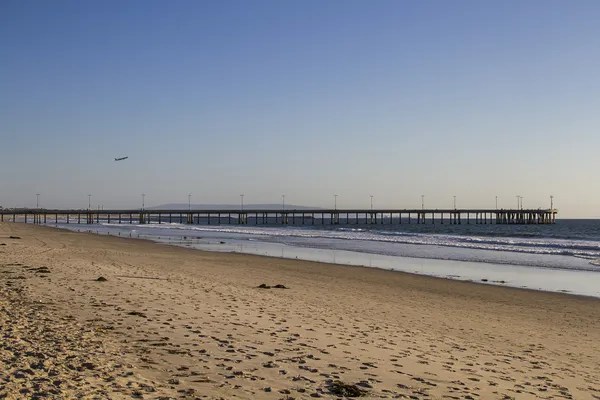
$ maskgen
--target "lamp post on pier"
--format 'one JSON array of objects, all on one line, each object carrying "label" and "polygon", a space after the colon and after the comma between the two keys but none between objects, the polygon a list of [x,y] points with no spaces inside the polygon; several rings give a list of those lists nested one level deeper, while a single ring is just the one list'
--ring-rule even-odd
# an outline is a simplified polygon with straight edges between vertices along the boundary
[{"label": "lamp post on pier", "polygon": [[373,197],[375,196],[371,195],[370,196],[370,204],[371,214],[373,211]]},{"label": "lamp post on pier", "polygon": [[188,211],[191,211],[191,195],[192,197],[191,193],[189,194],[188,195]]},{"label": "lamp post on pier", "polygon": [[282,211],[285,211],[285,194],[282,194]]},{"label": "lamp post on pier", "polygon": [[424,210],[424,197],[426,196],[422,195],[421,194],[422,204],[422,210]]},{"label": "lamp post on pier", "polygon": [[88,210],[91,210],[91,196],[93,195],[89,194],[88,195]]},{"label": "lamp post on pier", "polygon": [[333,195],[334,197],[334,210],[337,210],[337,196],[339,195],[335,194]]},{"label": "lamp post on pier", "polygon": [[456,196],[453,196],[454,204],[454,208],[456,211]]},{"label": "lamp post on pier", "polygon": [[243,203],[244,194],[240,194],[241,202],[241,209],[242,213],[244,209],[244,201]]},{"label": "lamp post on pier", "polygon": [[497,211],[498,208],[498,196],[495,196],[495,207]]},{"label": "lamp post on pier", "polygon": [[553,200],[554,196],[552,195],[550,196],[551,204],[551,208],[550,206],[551,211],[554,210],[553,205]]},{"label": "lamp post on pier", "polygon": [[36,208],[39,209],[39,198],[40,194],[38,192],[36,195]]},{"label": "lamp post on pier", "polygon": [[147,194],[143,193],[141,194],[142,200],[142,210],[146,209],[145,208],[145,195]]},{"label": "lamp post on pier", "polygon": [[519,196],[519,197],[521,200],[521,211],[523,208],[523,196]]}]

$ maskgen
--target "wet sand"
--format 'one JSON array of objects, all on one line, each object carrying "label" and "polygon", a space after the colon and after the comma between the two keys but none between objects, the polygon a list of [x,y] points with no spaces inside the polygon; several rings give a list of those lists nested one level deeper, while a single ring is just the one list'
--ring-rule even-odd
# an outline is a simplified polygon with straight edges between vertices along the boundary
[{"label": "wet sand", "polygon": [[[600,398],[600,299],[476,284],[382,270],[235,254],[211,253],[136,240],[76,233],[32,225],[0,223],[0,398],[141,398],[274,399],[335,398],[339,380],[373,398],[466,399]],[[288,288],[258,289],[258,285],[284,285]]]}]

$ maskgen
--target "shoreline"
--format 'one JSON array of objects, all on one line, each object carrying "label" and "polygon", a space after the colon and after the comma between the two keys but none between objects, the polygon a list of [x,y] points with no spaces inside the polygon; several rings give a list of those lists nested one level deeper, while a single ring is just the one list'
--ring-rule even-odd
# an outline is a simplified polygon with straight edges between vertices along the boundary
[{"label": "shoreline", "polygon": [[[204,394],[210,398],[281,399],[288,395],[297,399],[334,398],[332,383],[339,379],[379,398],[402,396],[428,397],[535,398],[537,394],[587,399],[600,392],[600,299],[469,282],[377,269],[242,254],[206,252],[175,246],[162,246],[152,241],[80,233],[47,227],[0,223],[0,271],[0,310],[11,310],[14,327],[27,320],[25,347],[40,340],[34,334],[45,330],[54,343],[79,344],[70,337],[80,330],[94,343],[101,342],[104,347],[73,348],[71,354],[87,354],[94,362],[94,369],[59,369],[59,380],[68,381],[76,375],[75,388],[56,388],[63,398],[76,398],[82,390],[115,398],[130,398],[136,390],[146,398],[194,398]],[[24,368],[0,347],[0,363],[7,373],[0,372],[10,396],[25,385],[34,391],[32,378],[16,378]],[[47,363],[61,365],[60,356],[48,349],[40,349]],[[40,307],[37,318],[25,320],[29,312],[20,305]],[[258,289],[260,283],[285,285],[288,289]],[[46,378],[52,369],[34,369],[33,377]],[[2,337],[1,343],[13,343],[11,335]],[[52,325],[69,317],[68,325]],[[95,281],[102,275],[107,282]],[[21,239],[7,239],[11,234]]]},{"label": "shoreline", "polygon": [[[102,234],[90,232],[78,232],[63,228],[44,225],[33,225],[39,227],[56,231],[63,231],[75,234],[83,234],[92,238],[105,237],[117,240],[140,242],[150,246],[164,246],[188,251],[192,254],[198,253],[203,256],[226,255],[234,258],[233,261],[242,261],[247,258],[259,262],[265,259],[280,260],[287,263],[312,264],[317,267],[334,268],[343,273],[347,269],[360,271],[368,273],[379,273],[402,276],[412,279],[422,279],[423,283],[427,281],[449,283],[481,288],[517,293],[523,292],[538,295],[545,295],[562,297],[574,299],[583,299],[600,303],[600,297],[557,291],[553,291],[524,287],[511,286],[499,283],[489,282],[483,282],[475,280],[464,280],[405,271],[394,269],[390,269],[361,265],[353,265],[291,258],[238,252],[234,251],[230,252],[205,250],[175,244],[156,241],[151,239],[130,237]],[[407,257],[396,257],[401,258],[457,263],[480,264],[487,264],[482,262],[460,261],[431,259]],[[525,266],[527,268],[546,269],[542,267]],[[234,259],[239,256],[239,260]],[[305,248],[309,250],[315,249]]]},{"label": "shoreline", "polygon": [[[483,247],[473,244],[490,239],[487,232],[473,232],[466,234],[447,232],[391,232],[393,238],[395,233],[400,233],[399,238],[403,237],[403,233],[437,239],[432,241],[405,241],[388,240],[387,232],[358,228],[359,234],[372,234],[376,236],[385,232],[384,237],[343,237],[338,229],[315,229],[289,226],[285,227],[265,225],[250,226],[206,225],[194,225],[174,223],[126,224],[110,224],[103,223],[90,225],[94,231],[130,234],[144,232],[144,236],[183,238],[182,232],[189,233],[188,238],[199,235],[211,237],[225,237],[233,240],[242,239],[249,235],[257,237],[268,237],[271,243],[294,245],[302,247],[323,248],[410,258],[448,260],[494,264],[517,265],[574,270],[600,271],[591,255],[584,252],[592,250],[583,243],[587,240],[582,240],[541,236],[537,237],[513,235],[496,238],[501,241],[487,244],[496,244],[501,247]],[[444,242],[443,238],[454,238],[468,239],[473,235],[474,240],[467,240],[465,246],[459,245],[452,241]],[[51,223],[47,225],[78,231],[78,225],[65,224],[63,220],[60,224]],[[326,247],[320,247],[315,243],[303,243],[304,239],[314,238],[319,238],[319,244],[326,242]],[[530,239],[542,247],[540,252],[531,250]],[[571,250],[564,252],[564,243],[553,243],[574,241],[565,245]],[[388,246],[401,245],[400,251]],[[300,235],[282,233],[297,232],[302,232]],[[526,240],[526,242],[512,243],[513,239],[519,241]],[[511,239],[509,244],[503,239]],[[503,248],[507,244],[510,248]],[[512,244],[518,248],[511,248]],[[471,254],[478,254],[473,258]],[[557,252],[557,248],[563,249]],[[421,251],[426,248],[426,252]]]},{"label": "shoreline", "polygon": [[[506,262],[467,261],[448,259],[390,255],[367,252],[298,246],[258,240],[229,239],[218,237],[202,237],[202,240],[211,240],[215,242],[201,244],[191,239],[188,243],[185,236],[163,239],[159,236],[144,235],[136,237],[116,235],[109,230],[103,232],[96,230],[81,231],[65,226],[45,225],[52,228],[75,232],[150,241],[150,242],[217,253],[236,253],[293,260],[298,260],[335,265],[364,267],[466,282],[472,282],[485,285],[506,287],[595,298],[600,298],[600,273],[587,269],[577,269],[523,265]],[[257,251],[237,251],[239,245],[248,248],[256,245]],[[329,261],[333,256],[334,260],[338,255],[346,255],[346,262]],[[279,256],[279,249],[283,255],[284,248],[288,256]],[[422,270],[409,269],[410,265]],[[562,286],[554,283],[560,281]]]}]

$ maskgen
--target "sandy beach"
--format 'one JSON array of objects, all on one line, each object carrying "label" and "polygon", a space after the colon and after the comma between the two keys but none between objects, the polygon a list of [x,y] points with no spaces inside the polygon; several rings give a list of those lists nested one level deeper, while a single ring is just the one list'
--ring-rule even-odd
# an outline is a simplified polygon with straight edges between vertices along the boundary
[{"label": "sandy beach", "polygon": [[127,398],[280,399],[333,398],[360,394],[367,398],[458,399],[600,399],[600,300],[589,298],[448,280],[381,270],[237,254],[204,252],[144,241],[70,232],[32,225],[5,223],[0,224],[0,398],[115,399]]}]

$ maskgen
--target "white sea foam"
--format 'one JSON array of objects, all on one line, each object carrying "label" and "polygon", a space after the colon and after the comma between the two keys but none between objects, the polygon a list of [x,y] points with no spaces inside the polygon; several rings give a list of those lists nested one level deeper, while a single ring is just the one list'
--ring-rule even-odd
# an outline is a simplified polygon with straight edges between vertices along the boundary
[{"label": "white sea foam", "polygon": [[[589,258],[600,258],[600,242],[590,241],[540,238],[531,239],[521,238],[473,236],[415,233],[358,229],[349,229],[345,228],[334,230],[315,229],[292,227],[280,228],[274,227],[198,226],[175,224],[149,224],[145,225],[131,225],[148,231],[160,230],[163,235],[169,234],[168,230],[180,230],[189,234],[203,232],[223,233],[258,236],[274,238],[338,239],[351,241],[355,240],[420,245],[430,245],[474,249],[540,254],[566,255]],[[104,224],[105,226],[124,227],[118,224]],[[175,235],[181,236],[181,232]]]}]

